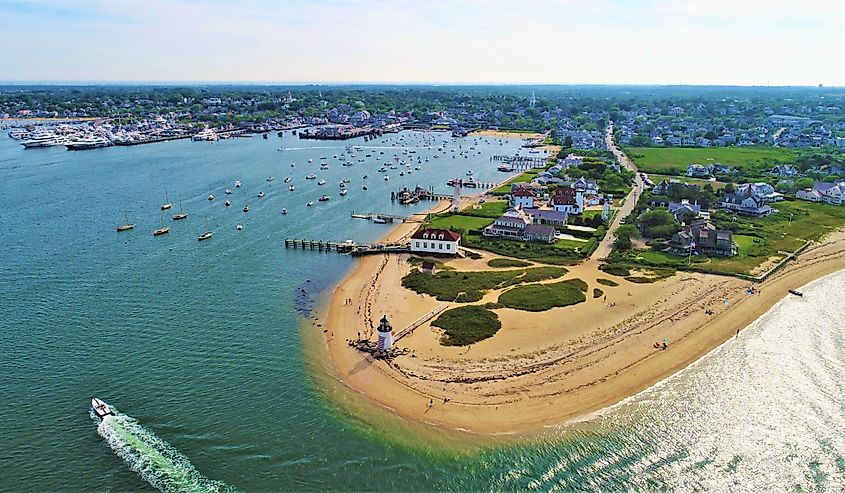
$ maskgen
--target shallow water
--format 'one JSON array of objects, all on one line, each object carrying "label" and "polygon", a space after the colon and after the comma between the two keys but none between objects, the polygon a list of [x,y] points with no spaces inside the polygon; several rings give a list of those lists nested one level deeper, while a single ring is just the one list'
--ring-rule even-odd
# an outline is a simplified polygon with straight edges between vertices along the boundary
[{"label": "shallow water", "polygon": [[[283,237],[372,241],[391,227],[348,217],[352,210],[403,214],[426,209],[429,204],[404,207],[390,203],[388,192],[402,185],[433,185],[446,194],[445,180],[472,169],[481,181],[504,178],[489,155],[514,152],[519,142],[479,144],[482,154],[469,159],[445,157],[422,164],[423,170],[384,182],[370,158],[347,169],[331,158],[347,145],[276,137],[237,139],[211,144],[186,141],[79,152],[58,149],[26,150],[0,134],[0,348],[0,390],[9,404],[0,409],[0,434],[4,439],[0,461],[0,490],[150,490],[156,482],[136,472],[100,437],[85,408],[94,394],[124,411],[139,430],[194,476],[241,490],[448,490],[757,491],[762,490],[839,491],[845,483],[842,382],[845,346],[841,331],[845,274],[831,276],[805,289],[805,298],[788,298],[759,321],[699,363],[592,421],[535,438],[484,449],[439,446],[443,434],[425,431],[437,445],[409,438],[400,419],[394,420],[383,434],[327,398],[304,355],[301,320],[315,308],[321,292],[342,278],[355,260],[345,256],[284,249]],[[154,238],[166,187],[176,210],[183,205],[190,219],[172,224],[170,235]],[[222,191],[237,179],[245,183],[226,210]],[[125,207],[137,229],[117,235]],[[432,134],[402,133],[406,146],[417,145]],[[215,238],[198,244],[206,214]],[[348,197],[337,197],[339,180],[352,178]],[[322,188],[303,177],[311,171],[328,180]],[[324,192],[332,195],[331,202],[304,206]],[[332,164],[328,172],[316,170],[322,155]],[[282,180],[290,173],[297,188],[292,194]],[[360,190],[364,173],[370,174],[369,192]],[[458,145],[443,133],[434,138]],[[278,153],[279,146],[304,149]],[[205,200],[210,188],[218,198]]]}]

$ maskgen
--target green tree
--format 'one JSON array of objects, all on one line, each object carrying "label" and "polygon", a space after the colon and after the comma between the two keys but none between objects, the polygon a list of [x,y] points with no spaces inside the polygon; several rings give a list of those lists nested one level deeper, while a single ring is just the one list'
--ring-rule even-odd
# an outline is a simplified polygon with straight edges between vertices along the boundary
[{"label": "green tree", "polygon": [[614,247],[621,251],[626,251],[632,249],[632,243],[631,239],[638,236],[639,232],[635,226],[628,224],[626,224],[619,227],[614,234],[615,238]]}]

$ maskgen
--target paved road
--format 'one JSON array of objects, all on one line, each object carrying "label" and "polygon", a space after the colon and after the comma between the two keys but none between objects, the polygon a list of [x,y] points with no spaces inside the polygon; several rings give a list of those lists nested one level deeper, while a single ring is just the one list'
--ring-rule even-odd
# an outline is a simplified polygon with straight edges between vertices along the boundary
[{"label": "paved road", "polygon": [[600,243],[590,258],[591,261],[597,261],[607,257],[611,253],[614,240],[614,234],[621,224],[622,219],[628,216],[634,208],[640,193],[644,188],[644,184],[635,165],[613,142],[613,124],[611,123],[608,127],[605,139],[607,147],[612,151],[622,165],[626,168],[636,173],[634,185],[631,191],[626,197],[623,206],[618,209],[614,220],[608,229],[605,237]]}]

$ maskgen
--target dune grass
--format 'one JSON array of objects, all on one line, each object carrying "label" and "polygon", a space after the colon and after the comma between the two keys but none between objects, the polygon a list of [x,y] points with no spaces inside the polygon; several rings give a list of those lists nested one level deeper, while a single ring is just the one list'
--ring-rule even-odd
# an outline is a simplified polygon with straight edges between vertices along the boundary
[{"label": "dune grass", "polygon": [[560,277],[567,273],[567,269],[560,267],[534,267],[534,268],[499,271],[441,271],[432,276],[415,269],[401,280],[403,286],[416,292],[430,295],[441,301],[471,302],[480,300],[486,291],[503,288],[522,283],[527,283]]},{"label": "dune grass", "polygon": [[501,322],[495,313],[481,306],[463,306],[444,311],[430,324],[444,330],[440,343],[446,346],[466,346],[491,337],[501,328]]},{"label": "dune grass", "polygon": [[498,303],[506,307],[519,310],[536,312],[549,310],[549,309],[577,304],[586,301],[585,293],[575,284],[567,281],[557,283],[521,285],[502,293],[499,298]]}]

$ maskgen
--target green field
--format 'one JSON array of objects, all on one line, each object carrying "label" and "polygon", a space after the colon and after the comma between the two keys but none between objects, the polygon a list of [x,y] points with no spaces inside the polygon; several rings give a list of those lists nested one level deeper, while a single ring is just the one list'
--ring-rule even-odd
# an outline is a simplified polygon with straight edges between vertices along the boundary
[{"label": "green field", "polygon": [[719,163],[741,169],[744,175],[761,175],[777,164],[794,164],[799,153],[794,150],[764,146],[749,147],[686,148],[655,148],[633,147],[625,149],[626,154],[636,164],[640,171],[670,175],[685,175],[688,164],[706,164]]},{"label": "green field", "polygon": [[463,306],[444,311],[438,318],[432,321],[431,325],[443,329],[444,333],[440,341],[442,345],[451,346],[466,346],[493,336],[501,327],[501,323],[495,313],[479,306]]},{"label": "green field", "polygon": [[452,215],[434,216],[429,225],[431,228],[446,229],[458,231],[465,233],[471,230],[482,230],[487,226],[493,223],[493,218],[478,217],[459,214]]},{"label": "green field", "polygon": [[479,204],[479,209],[468,207],[461,211],[462,215],[483,217],[496,219],[505,213],[509,207],[508,201],[502,201],[498,200],[496,201],[488,201]]},{"label": "green field", "polygon": [[526,171],[512,178],[506,182],[501,186],[493,190],[492,193],[499,194],[510,193],[511,189],[511,184],[516,183],[524,183],[532,181],[543,169],[535,169],[533,170]]},{"label": "green field", "polygon": [[[535,284],[518,286],[502,293],[498,299],[498,303],[508,308],[525,311],[545,311],[557,307],[562,307],[577,304],[587,300],[578,282],[563,281],[558,283],[548,284]],[[574,279],[570,281],[579,281],[583,283],[580,279]]]}]

